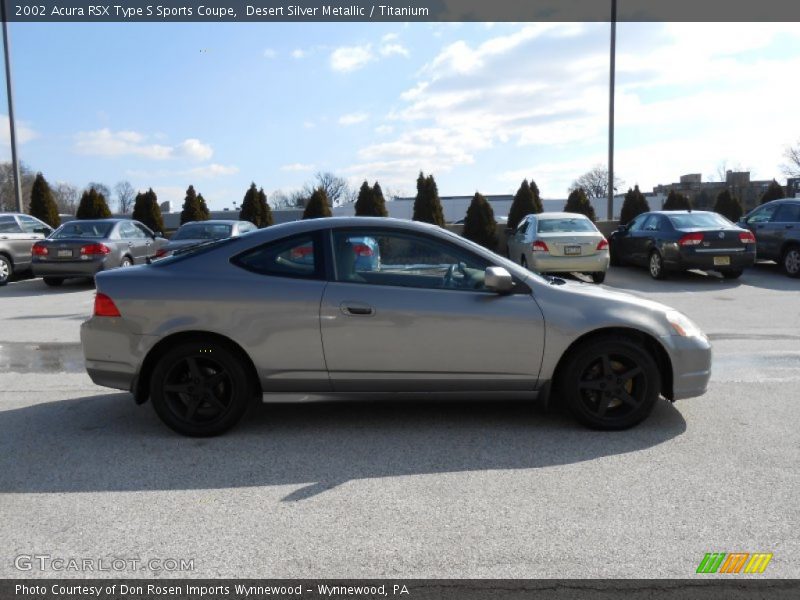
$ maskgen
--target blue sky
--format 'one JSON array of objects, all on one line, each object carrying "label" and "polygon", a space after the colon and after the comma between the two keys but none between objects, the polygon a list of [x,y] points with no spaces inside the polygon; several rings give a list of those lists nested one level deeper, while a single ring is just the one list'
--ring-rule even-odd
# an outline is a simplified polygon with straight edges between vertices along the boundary
[{"label": "blue sky", "polygon": [[[251,180],[271,193],[299,188],[319,170],[333,171],[357,184],[366,177],[395,193],[413,195],[417,171],[433,172],[443,195],[514,192],[523,177],[534,178],[546,198],[564,198],[570,181],[596,164],[606,163],[608,24],[258,24],[120,23],[64,24],[12,23],[10,27],[21,160],[53,181],[74,183],[130,181],[138,190],[152,186],[162,199],[179,203],[191,182],[216,209],[239,202]],[[627,187],[637,183],[646,190],[694,171],[710,177],[721,163],[752,170],[753,178],[780,178],[784,147],[800,140],[799,82],[800,34],[795,24],[620,24],[618,30],[617,171]],[[7,127],[0,130],[0,159],[9,159]]]}]

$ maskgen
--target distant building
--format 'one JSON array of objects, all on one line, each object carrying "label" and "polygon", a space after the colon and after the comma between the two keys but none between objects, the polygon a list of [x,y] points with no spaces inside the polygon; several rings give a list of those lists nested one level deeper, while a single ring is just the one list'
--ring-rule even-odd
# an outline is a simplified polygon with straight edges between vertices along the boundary
[{"label": "distant building", "polygon": [[161,212],[164,213],[168,213],[172,212],[172,202],[170,201],[164,201],[159,204]]},{"label": "distant building", "polygon": [[739,198],[745,211],[749,210],[757,206],[763,193],[773,180],[750,180],[750,171],[742,171],[738,172],[727,170],[725,182],[702,182],[702,174],[689,174],[681,176],[678,183],[658,185],[653,188],[654,193],[666,196],[672,190],[682,193],[690,198],[694,207],[700,209],[712,209],[718,194],[727,187],[733,195]]},{"label": "distant building", "polygon": [[786,197],[800,197],[800,177],[787,178],[786,193]]}]

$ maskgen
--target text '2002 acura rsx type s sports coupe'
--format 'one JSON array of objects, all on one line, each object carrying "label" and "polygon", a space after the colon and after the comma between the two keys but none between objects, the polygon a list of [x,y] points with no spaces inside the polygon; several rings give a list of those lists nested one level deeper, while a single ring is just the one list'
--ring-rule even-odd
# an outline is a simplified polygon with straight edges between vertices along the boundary
[{"label": "text '2002 acura rsx type s sports coupe'", "polygon": [[[317,219],[284,224],[204,245],[145,266],[97,274],[94,315],[82,325],[81,336],[89,376],[99,385],[132,391],[139,404],[150,398],[159,417],[172,429],[191,436],[217,435],[237,423],[253,400],[270,399],[270,392],[342,394],[395,392],[456,395],[479,392],[492,399],[512,395],[562,400],[581,423],[599,429],[624,429],[645,419],[660,396],[675,400],[704,394],[710,376],[711,348],[706,336],[686,316],[664,305],[592,285],[541,276],[439,227],[409,221],[361,217]],[[380,264],[360,268],[354,247],[367,237],[380,247]]]}]

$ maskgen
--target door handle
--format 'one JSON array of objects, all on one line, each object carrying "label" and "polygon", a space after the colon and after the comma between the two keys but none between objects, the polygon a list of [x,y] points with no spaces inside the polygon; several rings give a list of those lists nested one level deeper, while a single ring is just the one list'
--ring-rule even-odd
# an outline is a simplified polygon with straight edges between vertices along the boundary
[{"label": "door handle", "polygon": [[343,314],[351,316],[370,316],[374,314],[374,309],[370,306],[364,303],[347,301],[340,304],[340,309]]}]

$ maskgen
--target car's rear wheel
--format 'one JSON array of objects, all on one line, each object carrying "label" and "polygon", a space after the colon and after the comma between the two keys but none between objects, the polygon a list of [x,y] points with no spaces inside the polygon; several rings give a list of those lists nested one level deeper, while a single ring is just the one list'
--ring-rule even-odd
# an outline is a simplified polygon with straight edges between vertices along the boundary
[{"label": "car's rear wheel", "polygon": [[594,273],[590,273],[592,280],[595,284],[600,284],[604,282],[606,276],[606,272],[592,272]]},{"label": "car's rear wheel", "polygon": [[651,252],[648,263],[649,268],[649,272],[652,278],[658,280],[666,279],[666,272],[663,263],[663,259],[660,253],[656,250]]},{"label": "car's rear wheel", "polygon": [[622,266],[622,260],[619,254],[619,251],[614,243],[610,241],[609,248],[610,266]]},{"label": "car's rear wheel", "polygon": [[55,277],[43,277],[43,280],[46,285],[53,287],[61,286],[65,280],[63,278]]},{"label": "car's rear wheel", "polygon": [[151,398],[155,411],[166,425],[181,434],[198,437],[218,435],[234,426],[244,415],[253,395],[252,386],[245,370],[241,365],[241,359],[221,343],[184,342],[167,351],[156,364],[151,380]]},{"label": "car's rear wheel", "polygon": [[607,430],[617,430],[631,427],[641,422],[650,414],[660,394],[660,380],[658,368],[653,358],[642,344],[625,338],[608,337],[592,340],[578,347],[569,358],[561,373],[559,387],[563,398],[569,410],[579,422],[591,428]]},{"label": "car's rear wheel", "polygon": [[740,277],[743,273],[743,269],[729,269],[721,271],[722,276],[726,279],[736,279]]},{"label": "car's rear wheel", "polygon": [[528,267],[527,261],[525,256],[523,254],[520,259],[520,264],[522,267],[527,269]]},{"label": "car's rear wheel", "polygon": [[6,285],[10,279],[13,274],[13,264],[10,259],[3,255],[0,255],[0,286]]},{"label": "car's rear wheel", "polygon": [[784,252],[781,263],[784,273],[790,277],[800,277],[800,246],[791,246]]}]

